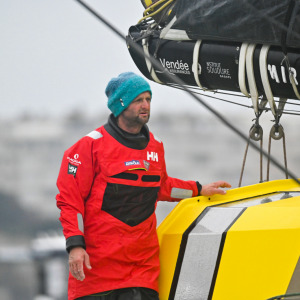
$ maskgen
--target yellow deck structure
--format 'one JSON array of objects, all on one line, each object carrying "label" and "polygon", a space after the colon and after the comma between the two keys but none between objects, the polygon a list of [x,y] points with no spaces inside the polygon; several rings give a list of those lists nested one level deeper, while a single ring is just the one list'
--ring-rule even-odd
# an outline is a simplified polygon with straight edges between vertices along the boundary
[{"label": "yellow deck structure", "polygon": [[202,300],[206,299],[221,300],[266,300],[278,295],[300,293],[300,187],[294,180],[278,180],[230,190],[223,196],[217,195],[210,197],[196,197],[181,201],[158,227],[158,233],[160,245],[161,274],[160,279],[160,300]]}]

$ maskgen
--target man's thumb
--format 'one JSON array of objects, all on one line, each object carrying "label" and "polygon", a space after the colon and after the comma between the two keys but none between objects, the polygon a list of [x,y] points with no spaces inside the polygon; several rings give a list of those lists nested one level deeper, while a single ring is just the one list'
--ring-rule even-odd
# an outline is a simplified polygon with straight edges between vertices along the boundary
[{"label": "man's thumb", "polygon": [[85,257],[85,266],[89,269],[91,269],[92,268],[90,262],[89,256],[86,252]]}]

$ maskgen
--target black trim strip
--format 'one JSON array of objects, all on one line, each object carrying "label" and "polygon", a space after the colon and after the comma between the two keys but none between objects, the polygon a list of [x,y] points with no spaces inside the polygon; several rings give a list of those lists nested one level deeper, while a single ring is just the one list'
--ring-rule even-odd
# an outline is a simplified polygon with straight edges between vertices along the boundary
[{"label": "black trim strip", "polygon": [[138,179],[138,175],[136,174],[131,173],[127,173],[123,172],[125,173],[121,173],[111,176],[113,178],[123,179],[128,180],[132,180],[137,181]]},{"label": "black trim strip", "polygon": [[160,176],[158,175],[143,175],[141,179],[144,182],[159,182],[160,180]]}]

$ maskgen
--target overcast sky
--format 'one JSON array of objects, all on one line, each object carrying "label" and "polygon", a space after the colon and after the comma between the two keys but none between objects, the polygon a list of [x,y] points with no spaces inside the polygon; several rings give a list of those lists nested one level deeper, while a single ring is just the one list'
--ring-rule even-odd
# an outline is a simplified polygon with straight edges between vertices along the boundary
[{"label": "overcast sky", "polygon": [[[0,0],[0,95],[1,108],[0,113],[0,118],[5,118],[19,116],[24,114],[39,115],[53,115],[62,116],[67,113],[75,110],[79,110],[86,114],[108,112],[106,105],[106,97],[104,93],[107,82],[112,78],[125,71],[132,71],[140,73],[131,58],[124,41],[121,39],[74,0]],[[142,16],[144,8],[139,0],[111,0],[107,1],[99,0],[85,0],[91,6],[126,35],[130,26],[135,24]],[[152,110],[168,112],[179,111],[195,112],[205,111],[202,107],[186,94],[174,89],[156,84],[152,82],[153,95]]]},{"label": "overcast sky", "polygon": [[[0,0],[0,120],[29,114],[35,116],[53,116],[62,117],[75,111],[95,115],[109,113],[106,103],[105,87],[110,79],[125,71],[133,71],[140,74],[130,56],[125,43],[109,29],[74,0]],[[126,35],[130,26],[135,25],[142,16],[144,8],[139,0],[84,0],[92,7]],[[153,94],[152,113],[160,112],[169,113],[177,112],[202,114],[207,110],[184,92],[151,82]],[[250,129],[254,115],[251,110],[209,99],[207,101],[223,114],[229,111],[233,111],[238,114],[246,112]],[[299,118],[295,117],[285,116],[284,121],[298,122]],[[269,111],[267,121],[271,126],[273,117]],[[249,128],[239,128],[246,133]],[[213,121],[217,121],[215,117],[209,113]],[[234,117],[229,120],[235,122]]]},{"label": "overcast sky", "polygon": [[[0,118],[4,119],[28,114],[36,116],[45,116],[49,115],[61,117],[74,111],[95,115],[105,113],[110,114],[106,104],[107,100],[104,90],[109,80],[124,71],[131,71],[141,74],[131,58],[127,48],[125,42],[90,13],[75,0],[0,0]],[[140,0],[84,0],[88,4],[126,35],[130,26],[135,25],[142,16],[144,8]],[[179,112],[186,113],[203,113],[207,110],[185,93],[178,90],[151,82],[153,94],[152,109],[154,113],[161,111],[165,113]],[[239,114],[246,112],[250,115],[249,124],[254,113],[250,110],[234,105],[206,98],[206,102],[225,115],[229,110]],[[240,101],[250,105],[252,101],[243,98],[229,100]]]}]

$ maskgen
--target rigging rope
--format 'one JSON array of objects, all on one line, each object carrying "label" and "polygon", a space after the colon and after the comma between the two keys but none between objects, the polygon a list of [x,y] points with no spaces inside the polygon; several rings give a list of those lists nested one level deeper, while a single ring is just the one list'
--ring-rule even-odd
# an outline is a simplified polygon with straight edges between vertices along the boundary
[{"label": "rigging rope", "polygon": [[[270,131],[269,138],[268,153],[270,156],[271,150],[271,143],[272,139],[277,140],[278,140],[282,139],[283,143],[283,150],[285,169],[286,171],[287,169],[287,162],[286,145],[285,134],[283,128],[280,124],[274,124],[271,129]],[[267,179],[265,180],[269,181],[269,180],[270,160],[268,158],[267,169]],[[288,179],[288,175],[287,171],[285,172],[286,176],[286,179]]]},{"label": "rigging rope", "polygon": [[[174,83],[178,85],[192,97],[213,114],[225,125],[237,134],[241,138],[246,141],[248,140],[248,137],[232,124],[216,110],[205,102],[201,97],[197,96],[193,93],[190,90],[187,86],[185,86],[183,81],[179,79],[176,75],[170,75],[162,66],[153,56],[146,56],[141,46],[135,43],[129,39],[127,41],[128,47],[132,47],[137,52],[140,57],[146,57],[146,59],[150,60],[153,66],[158,70],[165,73],[169,80]],[[111,24],[104,18],[85,3],[81,0],[75,0],[84,7],[122,39],[126,41],[125,37],[116,27]],[[260,152],[261,151],[264,156],[270,159],[271,162],[279,169],[284,172],[286,171],[284,167],[274,158],[264,151],[259,149],[256,144],[249,140],[249,144],[255,149]],[[300,182],[294,174],[287,170],[287,172],[294,181],[300,185]]]},{"label": "rigging rope", "polygon": [[166,3],[163,5],[158,9],[152,13],[147,15],[145,15],[150,10],[155,6],[158,5],[163,2],[167,0],[161,0],[154,4],[144,11],[144,14],[145,16],[138,21],[138,23],[140,23],[145,20],[151,17],[152,17],[157,14],[170,4],[175,0],[170,0]]},{"label": "rigging rope", "polygon": [[262,127],[258,124],[258,117],[257,119],[257,123],[251,127],[251,128],[249,132],[249,137],[247,142],[243,160],[241,172],[240,176],[239,183],[238,187],[241,187],[242,180],[244,172],[245,167],[246,159],[248,152],[249,145],[250,139],[254,140],[255,141],[260,141],[260,183],[263,182],[263,157],[262,153],[263,145],[263,131]]},{"label": "rigging rope", "polygon": [[[214,99],[232,104],[244,107],[253,109],[253,105],[240,104],[242,103],[232,101],[217,97],[218,96],[213,96],[199,92],[202,91],[197,87],[193,87],[189,86],[190,92],[195,94]],[[233,94],[228,92],[212,91],[203,90],[205,92],[222,94],[227,96],[231,96],[235,97],[244,98],[247,100],[251,100],[247,97],[242,95]],[[285,109],[281,114],[298,115],[300,116],[300,109],[299,111],[295,110],[289,110]],[[165,84],[173,88],[184,90],[184,89],[177,85],[173,84]],[[288,105],[300,106],[300,103],[295,103],[289,102]],[[270,108],[263,108],[262,110],[266,112],[270,110]],[[276,104],[280,102],[280,100],[275,100]]]}]

